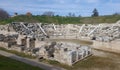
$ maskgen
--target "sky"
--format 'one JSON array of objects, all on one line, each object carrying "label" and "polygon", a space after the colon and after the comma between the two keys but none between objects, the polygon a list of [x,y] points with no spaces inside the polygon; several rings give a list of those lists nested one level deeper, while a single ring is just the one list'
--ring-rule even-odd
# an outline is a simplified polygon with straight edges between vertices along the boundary
[{"label": "sky", "polygon": [[98,11],[100,15],[109,15],[117,12],[120,13],[120,0],[0,0],[0,8],[4,9],[5,10],[12,15],[13,14],[16,12],[19,14],[25,14],[26,12],[30,12],[35,15],[41,15],[43,12],[50,11],[54,12],[56,15],[61,15],[65,16],[68,15],[69,12],[74,13],[77,15],[86,16],[91,16],[93,10],[95,7]]}]

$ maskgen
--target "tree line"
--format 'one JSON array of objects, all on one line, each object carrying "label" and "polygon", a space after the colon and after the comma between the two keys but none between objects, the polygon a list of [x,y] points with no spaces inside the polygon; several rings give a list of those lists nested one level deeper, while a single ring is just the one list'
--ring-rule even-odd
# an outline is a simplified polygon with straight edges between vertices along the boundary
[{"label": "tree line", "polygon": [[3,9],[0,9],[0,24],[5,24],[13,22],[28,22],[32,23],[33,21],[33,23],[38,22],[45,23],[49,23],[64,24],[69,24],[67,23],[71,24],[86,23],[84,24],[89,23],[102,23],[107,22],[105,23],[110,22],[115,22],[119,19],[120,19],[119,13],[116,13],[110,16],[109,15],[107,16],[99,16],[99,13],[97,9],[95,8],[91,13],[91,17],[81,17],[81,15],[77,16],[73,13],[69,12],[71,13],[67,13],[69,14],[66,16],[55,15],[55,12],[49,11],[44,12],[42,15],[34,15],[30,12],[28,12],[25,14],[19,14],[16,12],[15,11],[14,16],[11,17],[8,13],[8,12]]},{"label": "tree line", "polygon": [[[6,19],[10,17],[9,13],[3,9],[0,8],[0,21],[2,19]],[[43,13],[42,16],[55,16],[55,15],[55,13],[51,11],[47,11]],[[99,13],[96,8],[93,10],[93,12],[92,17],[96,17],[99,16]],[[70,13],[72,12],[68,13],[68,16],[66,17],[76,17],[75,13]],[[27,12],[26,14],[27,16],[31,16],[33,14],[31,12]],[[17,16],[19,14],[16,12],[15,11],[14,16]],[[80,17],[81,17],[81,15],[77,16]],[[56,15],[56,16],[60,16],[58,15]]]}]

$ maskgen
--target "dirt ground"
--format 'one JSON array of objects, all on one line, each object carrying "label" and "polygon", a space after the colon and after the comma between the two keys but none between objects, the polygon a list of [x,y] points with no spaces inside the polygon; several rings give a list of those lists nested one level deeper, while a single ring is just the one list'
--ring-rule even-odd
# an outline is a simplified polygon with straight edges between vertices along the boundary
[{"label": "dirt ground", "polygon": [[80,68],[75,70],[120,70],[120,54],[116,53],[109,52],[98,50],[93,50],[93,56],[90,57],[86,59],[79,63],[78,63],[80,66]]}]

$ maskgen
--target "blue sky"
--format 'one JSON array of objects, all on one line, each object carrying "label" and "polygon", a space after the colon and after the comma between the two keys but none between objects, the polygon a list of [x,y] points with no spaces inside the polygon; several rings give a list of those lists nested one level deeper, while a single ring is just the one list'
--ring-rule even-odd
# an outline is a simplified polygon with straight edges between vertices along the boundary
[{"label": "blue sky", "polygon": [[37,15],[41,14],[46,11],[51,11],[55,12],[55,14],[63,15],[67,15],[70,12],[75,13],[77,15],[86,16],[90,16],[92,14],[92,10],[95,8],[97,8],[98,11],[100,15],[107,15],[112,14],[116,12],[120,12],[120,0],[0,0],[0,8],[2,8],[9,12],[10,14],[14,14],[12,13],[17,12],[19,14],[25,14],[26,12],[30,12],[35,15]]}]

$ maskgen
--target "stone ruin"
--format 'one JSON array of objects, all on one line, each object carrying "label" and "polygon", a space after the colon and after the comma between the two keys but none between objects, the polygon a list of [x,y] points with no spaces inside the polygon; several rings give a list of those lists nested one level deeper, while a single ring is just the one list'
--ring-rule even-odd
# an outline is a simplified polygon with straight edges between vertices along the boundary
[{"label": "stone ruin", "polygon": [[[62,25],[64,24],[59,25],[51,24],[33,23],[19,22],[15,22],[5,25],[0,25],[0,46],[3,47],[21,52],[23,52],[37,56],[41,58],[41,57],[46,59],[55,60],[62,63],[66,64],[71,65],[82,59],[83,59],[88,56],[92,54],[90,46],[77,44],[73,43],[65,42],[51,42],[47,40],[54,39],[75,39],[92,40],[102,42],[102,44],[108,42],[112,42],[120,39],[120,21],[116,22],[118,23],[109,24],[105,23],[97,24],[92,25],[94,24],[68,24]],[[116,48],[119,49],[119,47]]]},{"label": "stone ruin", "polygon": [[87,46],[84,46],[72,43],[59,42],[55,43],[57,42],[52,42],[51,44],[44,46],[46,47],[41,47],[39,53],[39,54],[43,54],[39,56],[41,56],[41,57],[52,60],[56,60],[57,61],[68,65],[72,65],[80,60],[84,59],[86,57],[90,56],[92,53],[91,48]]},{"label": "stone ruin", "polygon": [[15,32],[17,32],[22,35],[27,35],[28,37],[28,35],[39,39],[40,40],[44,40],[45,38],[49,38],[49,37],[53,39],[55,38],[72,39],[82,39],[95,40],[104,42],[108,42],[113,41],[117,39],[120,39],[120,22],[118,21],[117,23],[109,24],[105,23],[97,24],[81,24],[83,25],[79,24],[68,24],[62,25],[64,24],[59,25],[51,24],[33,23],[26,23],[20,22],[16,22],[9,24],[9,28],[12,27]]}]

